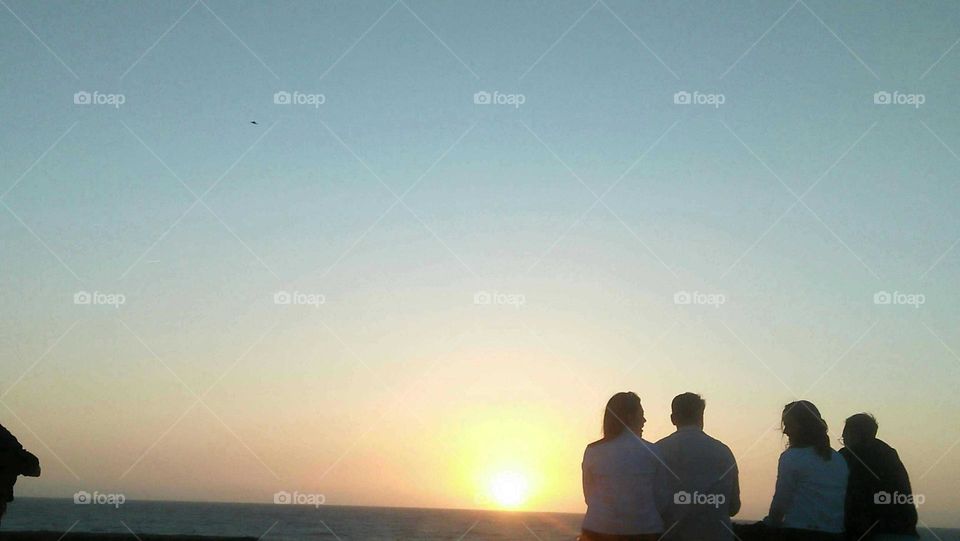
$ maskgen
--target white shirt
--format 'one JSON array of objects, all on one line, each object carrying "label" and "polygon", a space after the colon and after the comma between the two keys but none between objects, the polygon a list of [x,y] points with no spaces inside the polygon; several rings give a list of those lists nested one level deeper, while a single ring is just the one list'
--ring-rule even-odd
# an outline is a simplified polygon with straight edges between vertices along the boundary
[{"label": "white shirt", "polygon": [[831,450],[831,459],[827,462],[811,447],[804,448],[791,448],[782,453],[779,462],[775,494],[771,506],[771,515],[776,509],[784,513],[782,527],[836,533],[842,533],[844,529],[844,516],[845,498],[848,475],[848,469],[845,459],[835,451]]},{"label": "white shirt", "polygon": [[586,448],[582,462],[584,495],[588,507],[582,528],[600,533],[623,535],[650,534],[661,533],[665,529],[659,512],[665,505],[668,493],[662,460],[654,445],[626,430],[621,435],[612,440],[593,443]]},{"label": "white shirt", "polygon": [[669,470],[669,479],[672,483],[671,499],[664,517],[669,533],[663,538],[668,541],[729,541],[733,539],[730,520],[730,510],[740,508],[740,495],[737,464],[733,454],[726,445],[704,433],[700,426],[685,426],[656,443]]}]

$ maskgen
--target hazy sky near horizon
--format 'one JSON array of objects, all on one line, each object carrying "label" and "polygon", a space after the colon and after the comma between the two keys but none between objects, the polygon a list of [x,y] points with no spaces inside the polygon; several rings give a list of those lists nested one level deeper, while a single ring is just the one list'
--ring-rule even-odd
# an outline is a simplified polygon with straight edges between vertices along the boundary
[{"label": "hazy sky near horizon", "polygon": [[0,24],[0,421],[42,458],[44,477],[20,481],[17,495],[69,496],[78,490],[124,493],[130,498],[269,502],[276,491],[324,493],[327,503],[443,507],[490,506],[489,482],[500,472],[519,472],[529,483],[528,509],[582,512],[580,460],[584,446],[598,436],[602,405],[613,392],[632,389],[644,399],[648,440],[669,435],[669,401],[677,392],[698,391],[707,399],[707,428],[739,456],[746,518],[764,516],[784,442],[777,425],[782,405],[800,396],[818,404],[837,438],[846,415],[873,411],[925,498],[920,517],[929,525],[958,526],[960,463],[960,307],[960,155],[958,88],[960,10],[951,2],[625,2],[620,0],[527,2],[94,2],[44,3],[2,0]]}]

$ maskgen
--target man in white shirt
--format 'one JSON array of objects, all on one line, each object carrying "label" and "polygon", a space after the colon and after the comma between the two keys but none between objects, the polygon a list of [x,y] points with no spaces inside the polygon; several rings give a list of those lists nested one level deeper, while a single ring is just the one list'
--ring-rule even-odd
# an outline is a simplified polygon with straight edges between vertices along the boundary
[{"label": "man in white shirt", "polygon": [[675,474],[672,499],[665,512],[664,519],[666,530],[661,539],[665,541],[730,541],[734,537],[731,529],[730,518],[738,513],[741,504],[737,465],[734,455],[726,445],[703,432],[705,402],[698,394],[684,393],[673,398],[671,420],[678,430],[655,444],[668,468]]}]

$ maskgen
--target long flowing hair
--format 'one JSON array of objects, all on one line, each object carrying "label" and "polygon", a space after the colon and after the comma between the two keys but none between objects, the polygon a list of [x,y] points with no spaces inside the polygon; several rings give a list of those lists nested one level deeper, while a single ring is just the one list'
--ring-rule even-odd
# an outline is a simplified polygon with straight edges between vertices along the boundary
[{"label": "long flowing hair", "polygon": [[632,392],[619,392],[612,396],[607,403],[603,418],[602,430],[603,434],[602,441],[610,440],[622,434],[625,429],[634,427],[637,421],[643,414],[640,397]]},{"label": "long flowing hair", "polygon": [[829,461],[833,453],[829,443],[828,428],[816,406],[808,401],[802,400],[789,403],[784,407],[782,415],[782,430],[788,435],[790,448],[799,448],[812,447],[823,460]]}]

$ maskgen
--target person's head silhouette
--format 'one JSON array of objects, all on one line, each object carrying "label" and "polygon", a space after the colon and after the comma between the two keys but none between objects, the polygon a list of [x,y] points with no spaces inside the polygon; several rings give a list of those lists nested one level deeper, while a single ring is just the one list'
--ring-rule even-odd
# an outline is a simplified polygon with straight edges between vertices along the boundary
[{"label": "person's head silhouette", "polygon": [[615,438],[623,433],[626,428],[631,431],[638,437],[642,436],[642,430],[645,423],[644,413],[639,396],[632,392],[619,392],[612,396],[607,403],[603,418],[603,440],[609,440]]},{"label": "person's head silhouette", "polygon": [[842,435],[844,445],[848,447],[853,447],[876,439],[878,428],[878,424],[875,418],[871,415],[867,413],[858,413],[846,419]]},{"label": "person's head silhouette", "polygon": [[827,425],[816,406],[808,401],[802,400],[789,403],[784,407],[782,415],[782,425],[783,433],[789,437],[789,447],[794,448],[812,447],[823,460],[830,460],[831,454]]},{"label": "person's head silhouette", "polygon": [[692,392],[687,392],[676,396],[672,401],[671,406],[671,422],[678,428],[689,426],[695,426],[703,428],[704,418],[705,402],[701,396]]}]

